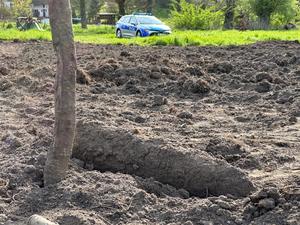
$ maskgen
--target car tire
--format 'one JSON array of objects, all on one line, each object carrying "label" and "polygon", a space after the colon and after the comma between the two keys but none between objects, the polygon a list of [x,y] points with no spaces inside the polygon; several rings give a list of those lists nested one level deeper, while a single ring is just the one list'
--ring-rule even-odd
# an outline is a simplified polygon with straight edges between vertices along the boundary
[{"label": "car tire", "polygon": [[116,34],[117,39],[118,38],[122,38],[123,37],[122,32],[120,29],[117,29]]},{"label": "car tire", "polygon": [[137,31],[136,36],[138,37],[142,37],[142,35],[141,31]]}]

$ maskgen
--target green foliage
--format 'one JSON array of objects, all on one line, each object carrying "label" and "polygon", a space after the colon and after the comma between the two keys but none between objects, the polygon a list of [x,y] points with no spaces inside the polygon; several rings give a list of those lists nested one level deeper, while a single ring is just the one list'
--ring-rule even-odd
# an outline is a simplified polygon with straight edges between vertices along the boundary
[{"label": "green foliage", "polygon": [[[126,0],[125,3],[126,13],[131,13],[135,11],[146,11],[149,5],[149,1],[153,3],[153,13],[159,18],[170,22],[175,28],[184,29],[191,29],[195,30],[200,29],[217,29],[222,27],[224,20],[224,10],[229,0]],[[253,29],[260,28],[282,28],[284,24],[291,22],[300,21],[300,10],[296,3],[300,3],[300,0],[231,0],[236,2],[235,13],[235,25],[238,26],[245,20],[247,25],[245,28]],[[101,3],[100,12],[118,12],[118,7],[115,0],[86,0],[88,15],[91,23],[93,17],[98,10],[99,2]],[[78,0],[71,0],[74,17],[79,15],[79,9]],[[260,23],[265,23],[265,27],[260,27]],[[243,21],[239,18],[244,18]]]},{"label": "green foliage", "polygon": [[290,21],[291,23],[294,18],[294,16],[289,16],[276,13],[271,16],[271,25],[272,29],[282,29],[282,26],[289,23]]},{"label": "green foliage", "polygon": [[13,0],[13,14],[17,17],[27,17],[32,15],[32,11],[31,6],[32,0]]},{"label": "green foliage", "polygon": [[282,15],[289,16],[293,15],[295,13],[296,1],[297,0],[250,0],[250,4],[255,14],[260,17],[266,16],[270,16],[274,13],[277,13]]},{"label": "green foliage", "polygon": [[114,34],[115,30],[116,29],[112,26],[106,25],[92,25],[88,28],[90,29],[81,29],[81,26],[79,25],[73,25],[73,29],[75,34],[82,36],[88,36],[97,35]]},{"label": "green foliage", "polygon": [[1,26],[0,31],[2,29],[3,30],[8,29],[12,29],[14,27],[13,24],[10,23],[5,21],[6,22],[1,22],[0,25]]},{"label": "green foliage", "polygon": [[264,19],[271,19],[271,15],[277,22],[285,23],[289,22],[294,18],[296,13],[297,1],[295,0],[250,0],[250,5],[253,11],[259,18]]},{"label": "green foliage", "polygon": [[175,28],[182,29],[190,29],[194,30],[199,29],[216,29],[221,28],[223,23],[224,17],[224,12],[216,10],[216,7],[210,7],[204,8],[199,5],[193,3],[189,3],[185,0],[180,0],[178,5],[175,3],[171,12],[171,21]]},{"label": "green foliage", "polygon": [[45,31],[51,31],[51,29],[50,24],[43,23],[39,26]]},{"label": "green foliage", "polygon": [[6,29],[12,29],[14,26],[10,23],[8,23],[6,27]]},{"label": "green foliage", "polygon": [[[157,45],[164,46],[170,45],[177,46],[197,46],[212,45],[216,46],[237,45],[241,45],[254,43],[260,41],[287,40],[300,40],[300,30],[282,31],[244,31],[242,32],[234,30],[226,31],[219,30],[207,31],[198,31],[190,30],[184,31],[175,29],[172,35],[164,36],[154,36],[146,38],[125,38],[121,39],[115,38],[114,28],[109,26],[102,26],[90,25],[88,29],[81,29],[79,25],[74,25],[75,40],[82,43],[105,44],[115,44],[113,45],[121,44],[130,45],[128,44],[147,46]],[[16,39],[24,41],[33,40],[44,40],[51,41],[51,34],[49,28],[45,31],[32,30],[24,31],[20,31],[15,28],[10,29],[6,29],[6,24],[4,27],[0,22],[0,40],[12,40]]]},{"label": "green foliage", "polygon": [[88,18],[90,19],[94,19],[97,14],[100,10],[102,3],[102,1],[98,0],[90,0],[90,2],[88,6]]},{"label": "green foliage", "polygon": [[153,14],[157,17],[161,19],[167,19],[169,16],[170,12],[169,8],[165,8],[155,7],[153,11]]},{"label": "green foliage", "polygon": [[248,18],[252,20],[255,20],[257,17],[253,11],[249,0],[238,0],[236,8],[236,15],[244,15]]},{"label": "green foliage", "polygon": [[295,23],[296,23],[300,21],[300,1],[296,4],[295,11],[295,15],[293,19],[294,19]]},{"label": "green foliage", "polygon": [[5,19],[6,18],[10,18],[12,15],[12,11],[10,9],[3,6],[1,6],[0,9],[0,18]]}]

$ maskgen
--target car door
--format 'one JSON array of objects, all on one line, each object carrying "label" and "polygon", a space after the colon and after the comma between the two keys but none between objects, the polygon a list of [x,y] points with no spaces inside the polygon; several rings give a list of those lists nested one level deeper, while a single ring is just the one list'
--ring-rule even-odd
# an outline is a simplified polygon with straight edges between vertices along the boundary
[{"label": "car door", "polygon": [[120,29],[121,29],[123,37],[124,36],[130,36],[129,32],[129,28],[130,16],[125,16],[123,20],[122,19],[122,24]]},{"label": "car door", "polygon": [[136,36],[137,28],[138,23],[136,18],[135,16],[131,16],[129,24],[129,35],[133,37],[134,37]]}]

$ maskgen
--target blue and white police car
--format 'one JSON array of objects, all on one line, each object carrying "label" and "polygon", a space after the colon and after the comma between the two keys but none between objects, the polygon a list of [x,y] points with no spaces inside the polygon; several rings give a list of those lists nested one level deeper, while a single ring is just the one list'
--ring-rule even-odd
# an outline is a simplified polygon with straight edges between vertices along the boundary
[{"label": "blue and white police car", "polygon": [[166,25],[156,17],[151,15],[152,14],[144,13],[135,13],[131,15],[126,15],[120,18],[120,19],[116,24],[116,35],[118,38],[127,37],[144,37],[156,35],[171,34],[171,28]]}]

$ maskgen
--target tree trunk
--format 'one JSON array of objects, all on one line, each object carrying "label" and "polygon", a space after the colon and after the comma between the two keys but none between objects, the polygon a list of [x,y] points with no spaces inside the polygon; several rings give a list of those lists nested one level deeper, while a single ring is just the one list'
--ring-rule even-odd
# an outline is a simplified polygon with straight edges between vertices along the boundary
[{"label": "tree trunk", "polygon": [[126,14],[125,9],[125,0],[118,0],[117,3],[118,3],[119,13],[120,16],[124,16]]},{"label": "tree trunk", "polygon": [[235,4],[235,0],[226,0],[225,18],[224,21],[224,29],[233,29],[234,25],[234,16]]},{"label": "tree trunk", "polygon": [[268,30],[270,26],[270,15],[263,15],[265,16],[261,16],[259,19],[260,25],[259,23],[260,28],[264,30]]},{"label": "tree trunk", "polygon": [[72,151],[75,133],[75,91],[76,69],[75,47],[74,42],[72,26],[70,2],[69,0],[49,0],[49,4],[50,20],[52,32],[53,45],[57,56],[57,69],[55,89],[55,116],[54,145],[52,149],[48,152],[46,164],[44,172],[44,184],[46,185],[54,184],[64,179],[67,173],[69,161]]},{"label": "tree trunk", "polygon": [[82,29],[87,29],[87,23],[86,8],[86,3],[85,1],[87,0],[80,0],[80,11],[81,21],[81,25]]},{"label": "tree trunk", "polygon": [[147,13],[152,13],[153,9],[153,0],[147,0]]}]

